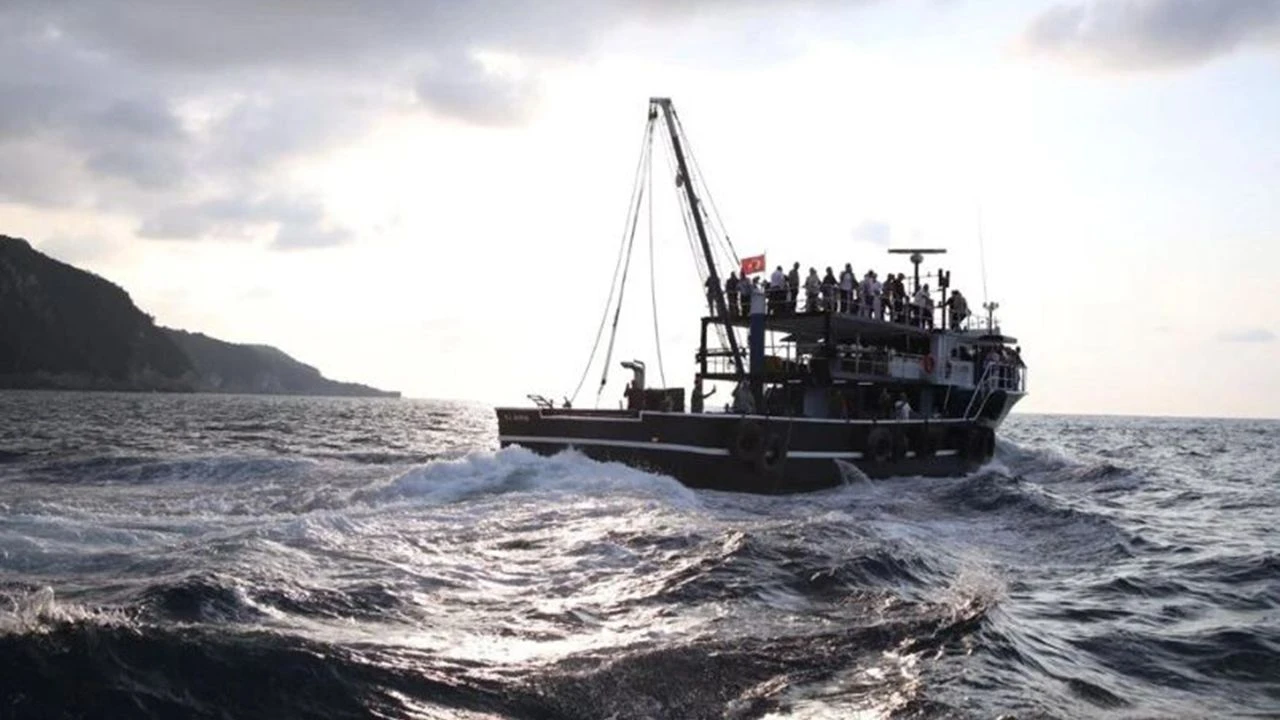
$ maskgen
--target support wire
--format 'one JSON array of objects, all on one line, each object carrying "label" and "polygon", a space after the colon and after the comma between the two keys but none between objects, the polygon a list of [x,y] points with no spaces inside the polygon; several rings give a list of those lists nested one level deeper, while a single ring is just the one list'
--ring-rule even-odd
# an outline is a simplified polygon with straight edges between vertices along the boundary
[{"label": "support wire", "polygon": [[648,188],[647,203],[648,216],[647,220],[649,240],[650,282],[650,289],[652,308],[655,348],[657,356],[660,378],[664,388],[667,387],[660,337],[656,287],[655,257],[654,250],[652,173],[652,143],[650,139],[648,158],[646,164],[646,179]]},{"label": "support wire", "polygon": [[[607,382],[625,291],[640,210],[645,193],[645,184],[641,175],[636,181],[637,191],[633,207],[629,209],[629,231],[627,236],[626,256],[618,289],[618,301],[614,309],[614,315],[609,342],[604,359],[601,381],[597,390],[596,401],[597,406]],[[642,149],[641,169],[648,168],[652,145],[651,139],[654,122],[651,118],[646,130],[646,142]]]},{"label": "support wire", "polygon": [[602,337],[604,328],[612,306],[620,270],[623,264],[623,257],[628,245],[628,230],[630,226],[630,209],[637,201],[636,195],[639,191],[647,147],[651,145],[651,135],[654,120],[651,118],[647,124],[642,138],[641,155],[638,161],[628,206],[629,211],[628,225],[624,227],[624,231],[615,263],[615,268],[611,281],[609,292],[587,363],[573,393],[569,398],[570,406],[574,403],[588,376]]}]

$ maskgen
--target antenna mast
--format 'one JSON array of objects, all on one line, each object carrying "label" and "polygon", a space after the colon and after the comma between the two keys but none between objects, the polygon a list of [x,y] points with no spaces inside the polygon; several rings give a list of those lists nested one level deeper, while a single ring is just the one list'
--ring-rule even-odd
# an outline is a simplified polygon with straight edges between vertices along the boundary
[{"label": "antenna mast", "polygon": [[980,254],[980,263],[984,305],[988,302],[987,279],[985,265],[985,256],[982,209],[979,204],[977,217],[978,223],[978,235]]}]

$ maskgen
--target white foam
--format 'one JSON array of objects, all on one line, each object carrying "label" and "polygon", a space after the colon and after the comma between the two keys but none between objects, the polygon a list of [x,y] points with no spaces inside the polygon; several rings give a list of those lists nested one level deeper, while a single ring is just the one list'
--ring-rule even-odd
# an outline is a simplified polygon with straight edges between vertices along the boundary
[{"label": "white foam", "polygon": [[0,607],[0,635],[17,635],[45,631],[60,623],[74,622],[89,619],[104,619],[123,622],[123,617],[112,613],[94,612],[75,604],[58,601],[52,588],[47,586],[30,592],[8,598],[8,608]]},{"label": "white foam", "polygon": [[571,450],[548,457],[538,455],[524,448],[512,447],[493,452],[473,452],[459,459],[434,461],[413,470],[361,498],[375,502],[408,502],[432,504],[450,504],[485,496],[513,493],[557,493],[592,496],[621,494],[651,498],[679,507],[700,507],[696,493],[672,478],[650,473],[616,463],[600,463]]}]

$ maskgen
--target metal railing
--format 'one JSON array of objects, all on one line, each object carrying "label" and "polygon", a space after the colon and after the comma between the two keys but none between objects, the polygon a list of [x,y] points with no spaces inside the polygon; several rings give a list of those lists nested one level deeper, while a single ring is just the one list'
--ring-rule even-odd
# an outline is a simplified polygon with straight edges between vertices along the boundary
[{"label": "metal railing", "polygon": [[[987,321],[968,314],[958,328],[950,322],[954,319],[951,309],[939,303],[920,305],[910,298],[898,302],[882,296],[867,299],[855,292],[851,297],[842,295],[838,289],[835,295],[801,296],[793,300],[789,294],[785,299],[770,300],[767,305],[769,316],[785,316],[793,313],[822,312],[832,312],[910,327],[934,329],[979,329],[979,325]],[[729,301],[729,310],[732,317],[746,317],[749,313],[749,299],[745,304]],[[714,307],[710,316],[716,316]]]}]

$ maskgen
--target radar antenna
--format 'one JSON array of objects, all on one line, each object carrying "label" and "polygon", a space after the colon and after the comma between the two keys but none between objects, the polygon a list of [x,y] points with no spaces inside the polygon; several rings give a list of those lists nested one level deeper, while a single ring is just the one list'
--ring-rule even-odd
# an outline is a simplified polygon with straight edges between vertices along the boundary
[{"label": "radar antenna", "polygon": [[919,269],[925,254],[946,254],[946,249],[930,249],[920,248],[912,249],[908,248],[906,249],[891,249],[887,251],[891,254],[910,254],[910,260],[914,266],[914,277],[913,294],[918,291],[920,284],[920,274]]}]

